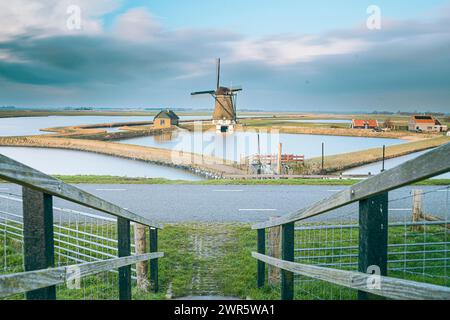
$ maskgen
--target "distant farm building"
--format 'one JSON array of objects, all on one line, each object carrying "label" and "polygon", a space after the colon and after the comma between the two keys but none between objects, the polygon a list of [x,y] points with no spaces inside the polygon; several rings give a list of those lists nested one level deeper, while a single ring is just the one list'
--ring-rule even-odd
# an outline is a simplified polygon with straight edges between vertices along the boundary
[{"label": "distant farm building", "polygon": [[177,126],[179,123],[179,117],[171,110],[164,110],[160,112],[155,116],[153,124],[154,128],[159,129],[169,128],[172,126]]},{"label": "distant farm building", "polygon": [[446,125],[442,125],[439,120],[430,115],[415,115],[411,117],[409,121],[408,126],[409,131],[416,131],[420,130],[426,132],[445,132],[449,129]]},{"label": "distant farm building", "polygon": [[377,120],[373,120],[353,119],[352,122],[351,128],[356,129],[374,129],[379,127],[379,124]]}]

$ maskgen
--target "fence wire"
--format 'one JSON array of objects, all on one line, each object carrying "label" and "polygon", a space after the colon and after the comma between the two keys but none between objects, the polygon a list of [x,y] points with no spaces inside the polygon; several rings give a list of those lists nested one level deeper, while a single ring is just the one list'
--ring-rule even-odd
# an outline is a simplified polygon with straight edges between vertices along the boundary
[{"label": "fence wire", "polygon": [[[449,272],[450,186],[409,186],[389,192],[388,262],[388,276],[409,280],[446,286],[450,286]],[[353,204],[316,217],[295,223],[295,262],[306,264],[351,271],[358,271],[359,243],[359,225],[358,204]],[[352,300],[357,298],[357,291],[328,283],[320,280],[295,274],[295,298],[305,300]],[[266,252],[269,256],[280,257],[281,252],[279,235],[280,227],[266,229]],[[279,285],[279,278],[270,276],[275,269],[269,269],[268,281],[269,285]]]},{"label": "fence wire", "polygon": [[[65,200],[54,198],[53,215],[55,262],[55,267],[105,260],[118,257],[118,248],[117,221],[115,217],[108,216],[95,210],[72,204]],[[24,271],[23,260],[23,219],[21,194],[0,191],[0,273],[7,274]],[[83,278],[77,283],[57,286],[57,299],[118,299],[118,270],[111,270],[96,275]],[[131,233],[131,255],[135,252],[133,223]],[[132,266],[132,285],[136,284],[136,269]],[[24,295],[9,298],[23,298]]]}]

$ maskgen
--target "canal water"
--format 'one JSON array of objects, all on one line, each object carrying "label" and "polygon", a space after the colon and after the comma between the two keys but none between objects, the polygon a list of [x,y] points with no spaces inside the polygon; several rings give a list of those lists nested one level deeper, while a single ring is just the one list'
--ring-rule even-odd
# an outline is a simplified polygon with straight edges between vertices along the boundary
[{"label": "canal water", "polygon": [[[157,136],[135,138],[119,141],[123,143],[192,152],[224,158],[229,160],[240,161],[241,157],[256,154],[277,154],[279,141],[283,144],[283,154],[301,154],[308,158],[321,156],[323,142],[325,146],[325,155],[330,155],[358,151],[371,148],[379,148],[405,142],[398,139],[309,135],[268,133],[262,132],[259,137],[260,144],[258,149],[258,134],[252,131],[218,135],[213,132],[189,132],[180,130],[176,132]],[[136,177],[163,177],[170,179],[197,180],[197,176],[182,170],[104,155],[69,150],[16,148],[0,147],[0,153],[18,160],[47,173],[52,174],[76,175],[81,174],[94,174]],[[151,121],[153,116],[50,116],[41,117],[0,118],[0,136],[27,135],[43,134],[40,129],[49,127],[134,121]],[[347,170],[344,174],[377,174],[381,169],[381,162]],[[418,152],[413,154],[386,161],[385,168],[389,169],[420,155],[425,152]],[[349,120],[317,119],[297,119],[293,122],[345,123]],[[211,116],[181,116],[181,120],[209,119]],[[450,173],[439,177],[450,178]],[[118,128],[110,128],[109,131],[118,131]]]},{"label": "canal water", "polygon": [[217,134],[214,132],[196,132],[179,131],[159,136],[140,137],[122,140],[117,142],[123,143],[144,146],[154,147],[208,155],[229,160],[240,161],[241,157],[258,154],[277,154],[279,141],[283,144],[283,154],[292,154],[303,155],[307,158],[317,157],[321,155],[322,151],[322,143],[324,143],[325,149],[325,155],[331,155],[363,150],[373,148],[380,148],[384,145],[388,146],[402,143],[405,141],[398,139],[392,139],[357,137],[328,136],[324,135],[284,134],[270,133],[266,132],[259,135],[259,149],[258,146],[258,134],[252,131],[244,132],[237,132],[233,134]]},{"label": "canal water", "polygon": [[[356,175],[363,174],[361,175],[370,174],[375,175],[379,173],[382,169],[382,163],[381,161],[351,169],[344,172],[343,174],[358,174]],[[417,157],[426,153],[431,150],[425,150],[427,151],[422,151],[409,154],[404,156],[386,160],[385,163],[385,170],[391,169],[407,161],[417,158]],[[434,178],[438,179],[450,179],[450,172],[436,177]]]},{"label": "canal water", "polygon": [[198,176],[190,173],[184,170],[158,165],[147,163],[142,161],[132,160],[94,153],[70,150],[18,147],[0,147],[0,153],[24,164],[50,175],[105,175],[127,177],[163,178],[171,180],[182,180],[195,181],[202,179]]},{"label": "canal water", "polygon": [[[46,117],[28,117],[6,118],[0,118],[0,136],[19,136],[45,134],[45,132],[39,130],[43,128],[56,127],[70,126],[88,124],[100,124],[107,123],[128,122],[153,121],[153,116],[50,116]],[[208,116],[180,116],[180,120],[208,119],[212,117]]]}]

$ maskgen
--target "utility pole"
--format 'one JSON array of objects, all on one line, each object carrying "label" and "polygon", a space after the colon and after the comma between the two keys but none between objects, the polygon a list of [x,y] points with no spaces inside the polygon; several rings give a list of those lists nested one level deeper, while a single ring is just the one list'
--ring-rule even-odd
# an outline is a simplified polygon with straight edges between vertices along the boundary
[{"label": "utility pole", "polygon": [[257,138],[258,154],[258,163],[257,174],[260,175],[261,173],[261,169],[262,165],[261,160],[260,141],[260,134],[258,130]]},{"label": "utility pole", "polygon": [[282,174],[282,143],[279,143],[278,147],[278,151],[277,168],[277,174],[280,175]]},{"label": "utility pole", "polygon": [[385,151],[386,147],[387,146],[383,145],[383,149],[382,164],[382,168],[381,172],[384,172],[385,170]]},{"label": "utility pole", "polygon": [[322,141],[322,159],[321,163],[322,175],[324,172],[324,144]]}]

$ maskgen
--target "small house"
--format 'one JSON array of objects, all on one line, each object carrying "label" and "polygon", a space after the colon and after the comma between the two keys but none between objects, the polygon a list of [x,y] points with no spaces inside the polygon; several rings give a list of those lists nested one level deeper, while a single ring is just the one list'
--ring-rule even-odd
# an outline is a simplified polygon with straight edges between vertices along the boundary
[{"label": "small house", "polygon": [[352,122],[351,128],[356,129],[374,129],[379,127],[379,124],[377,120],[370,119],[370,120],[357,119],[353,119]]},{"label": "small house", "polygon": [[167,109],[160,112],[155,116],[153,123],[154,128],[159,129],[169,128],[172,126],[177,126],[179,123],[179,117],[171,110]]},{"label": "small house", "polygon": [[446,132],[448,129],[446,125],[442,125],[440,121],[430,115],[415,115],[410,118],[408,125],[408,130],[411,131],[435,132]]}]

